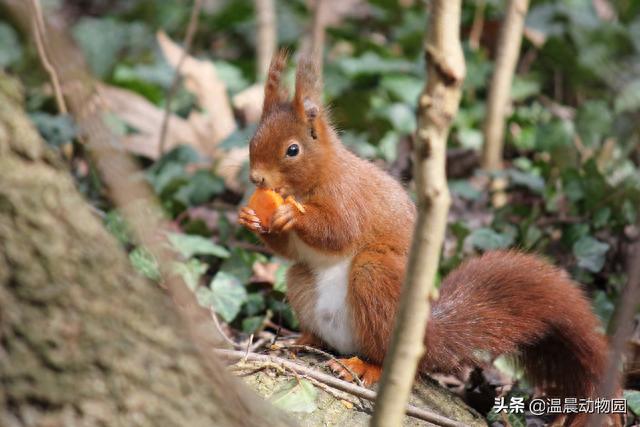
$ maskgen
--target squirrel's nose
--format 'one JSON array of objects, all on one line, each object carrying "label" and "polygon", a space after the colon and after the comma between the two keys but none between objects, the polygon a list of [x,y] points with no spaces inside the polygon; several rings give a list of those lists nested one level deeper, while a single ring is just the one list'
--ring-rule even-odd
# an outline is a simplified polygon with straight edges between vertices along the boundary
[{"label": "squirrel's nose", "polygon": [[250,174],[250,179],[252,183],[259,187],[263,186],[265,185],[265,181],[264,177],[255,171],[251,171]]}]

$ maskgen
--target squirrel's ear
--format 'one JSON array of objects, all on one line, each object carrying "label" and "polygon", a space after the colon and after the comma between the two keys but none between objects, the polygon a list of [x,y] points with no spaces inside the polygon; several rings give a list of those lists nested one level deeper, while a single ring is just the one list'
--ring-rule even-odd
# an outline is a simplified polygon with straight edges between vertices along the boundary
[{"label": "squirrel's ear", "polygon": [[289,96],[287,91],[281,83],[281,76],[287,62],[288,56],[288,52],[284,49],[283,49],[276,53],[272,59],[265,84],[264,101],[263,105],[262,118],[266,117],[272,110],[280,104],[287,102]]},{"label": "squirrel's ear", "polygon": [[321,84],[318,72],[312,60],[306,57],[302,57],[299,62],[296,75],[296,80],[295,93],[293,101],[293,108],[299,118],[309,124],[311,134],[314,139],[317,138],[317,128],[318,124],[316,119],[320,116],[322,106],[320,101],[321,97]]}]

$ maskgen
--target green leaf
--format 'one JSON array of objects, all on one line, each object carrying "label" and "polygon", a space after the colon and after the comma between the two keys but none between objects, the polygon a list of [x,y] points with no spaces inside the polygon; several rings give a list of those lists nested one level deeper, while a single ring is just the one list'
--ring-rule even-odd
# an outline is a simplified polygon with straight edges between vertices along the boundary
[{"label": "green leaf", "polygon": [[20,44],[18,36],[14,28],[1,21],[0,24],[0,46],[3,46],[0,50],[0,68],[12,65],[22,58],[22,48]]},{"label": "green leaf", "polygon": [[469,200],[479,200],[483,193],[477,189],[466,180],[450,180],[449,183],[449,187],[452,193],[464,199]]},{"label": "green leaf", "polygon": [[385,111],[384,115],[388,118],[395,130],[401,133],[409,134],[414,132],[417,126],[415,113],[411,107],[406,104],[400,103],[393,103]]},{"label": "green leaf", "polygon": [[225,61],[215,61],[216,71],[219,77],[224,83],[227,89],[233,94],[234,94],[246,88],[249,84],[247,80],[244,77],[241,70],[237,67]]},{"label": "green leaf", "polygon": [[576,118],[576,129],[582,140],[588,147],[597,147],[602,139],[611,131],[611,126],[614,121],[611,113],[611,109],[607,103],[603,101],[588,101],[579,108]]},{"label": "green leaf", "polygon": [[634,390],[624,390],[624,397],[627,401],[628,408],[637,416],[640,416],[640,391]]},{"label": "green leaf", "polygon": [[37,127],[39,132],[48,143],[55,146],[59,146],[70,142],[76,135],[76,128],[70,116],[66,115],[53,115],[42,112],[34,112],[29,115],[31,119]]},{"label": "green leaf", "polygon": [[276,271],[275,276],[275,282],[273,286],[274,290],[279,291],[285,293],[287,288],[286,278],[288,269],[288,266],[285,264],[281,264]]},{"label": "green leaf", "polygon": [[103,78],[107,76],[118,59],[118,55],[127,43],[127,25],[111,18],[105,19],[83,17],[72,29],[72,33],[76,41],[80,46],[89,65],[94,73]]},{"label": "green leaf", "polygon": [[606,252],[609,250],[609,244],[600,241],[590,236],[583,236],[575,242],[573,246],[573,255],[577,258],[579,266],[595,273],[600,271],[604,265]]},{"label": "green leaf", "polygon": [[218,195],[224,192],[225,188],[223,179],[212,175],[208,170],[199,170],[188,180],[187,184],[183,186],[175,193],[174,198],[182,203],[186,206],[190,206],[201,205],[209,201],[213,196]]},{"label": "green leaf", "polygon": [[271,396],[270,401],[276,406],[290,412],[296,412],[311,413],[317,409],[316,401],[318,393],[314,386],[308,380],[300,379],[292,379],[281,387]]},{"label": "green leaf", "polygon": [[210,239],[200,236],[177,233],[168,233],[167,235],[172,247],[186,259],[190,258],[195,255],[212,255],[221,258],[228,258],[230,255],[229,251],[225,248],[212,242]]},{"label": "green leaf", "polygon": [[614,304],[604,291],[599,290],[594,292],[592,300],[593,307],[595,312],[601,320],[602,324],[605,329],[607,328],[615,308]]},{"label": "green leaf", "polygon": [[540,83],[538,80],[531,77],[523,77],[516,75],[513,81],[511,91],[511,98],[515,101],[520,101],[524,100],[529,97],[536,95],[540,92]]},{"label": "green leaf", "polygon": [[121,244],[125,245],[131,242],[130,232],[126,223],[120,214],[117,211],[113,210],[107,213],[104,218],[105,226],[110,233],[116,237],[116,238]]},{"label": "green leaf", "polygon": [[264,321],[264,316],[253,316],[242,319],[242,329],[244,333],[250,334],[255,332],[263,325]]},{"label": "green leaf", "polygon": [[615,100],[615,112],[619,114],[624,112],[633,111],[640,109],[640,78],[632,81],[623,87],[618,96]]},{"label": "green leaf", "polygon": [[263,294],[259,292],[256,292],[248,294],[245,304],[244,311],[247,316],[254,316],[259,314],[265,311],[266,307],[266,302]]},{"label": "green leaf", "polygon": [[387,74],[395,72],[405,73],[414,70],[417,65],[405,60],[384,58],[373,52],[369,51],[358,57],[354,57],[350,56],[339,59],[338,64],[344,73],[352,77],[359,75],[372,74]]},{"label": "green leaf", "polygon": [[161,277],[157,261],[150,252],[143,247],[138,247],[129,253],[129,259],[133,266],[139,273],[148,278],[155,281],[159,280]]},{"label": "green leaf", "polygon": [[247,301],[247,294],[245,289],[237,278],[224,272],[218,272],[211,282],[209,287],[199,287],[196,291],[196,296],[200,304],[205,307],[213,307],[216,312],[227,322],[233,321],[240,311],[241,307]]},{"label": "green leaf", "polygon": [[482,145],[483,141],[483,136],[482,132],[476,129],[468,128],[463,128],[458,130],[457,135],[461,145],[463,148],[472,149],[480,149]]},{"label": "green leaf", "polygon": [[543,192],[545,183],[543,178],[537,174],[530,172],[524,172],[513,169],[508,169],[508,174],[512,183],[516,185],[524,186],[534,192],[540,194]]},{"label": "green leaf", "polygon": [[402,102],[413,105],[417,103],[418,97],[424,86],[424,83],[423,79],[407,75],[385,75],[382,79],[380,83],[381,86],[386,89],[395,97]]},{"label": "green leaf", "polygon": [[238,129],[218,144],[219,147],[226,150],[239,147],[248,147],[251,139],[255,133],[258,125],[253,124],[243,128]]},{"label": "green leaf", "polygon": [[512,235],[505,233],[499,233],[490,228],[480,228],[473,231],[467,238],[475,248],[482,250],[491,250],[505,248],[509,247],[513,243],[514,239]]},{"label": "green leaf", "polygon": [[180,275],[189,288],[193,291],[197,289],[201,278],[208,268],[207,264],[195,258],[191,258],[186,262],[174,262],[173,269],[174,273]]}]

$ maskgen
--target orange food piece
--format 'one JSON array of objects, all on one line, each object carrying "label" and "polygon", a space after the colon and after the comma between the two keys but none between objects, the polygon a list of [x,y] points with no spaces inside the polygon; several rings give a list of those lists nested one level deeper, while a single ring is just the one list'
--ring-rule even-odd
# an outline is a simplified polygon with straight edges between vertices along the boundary
[{"label": "orange food piece", "polygon": [[248,207],[250,208],[255,212],[261,223],[264,227],[269,228],[272,216],[278,207],[284,203],[283,199],[279,194],[272,190],[258,188],[249,200]]}]

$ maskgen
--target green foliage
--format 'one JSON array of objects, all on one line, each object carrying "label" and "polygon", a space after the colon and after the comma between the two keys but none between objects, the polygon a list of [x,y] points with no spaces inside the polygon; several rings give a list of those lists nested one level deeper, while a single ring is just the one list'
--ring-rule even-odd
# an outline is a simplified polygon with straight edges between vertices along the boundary
[{"label": "green foliage", "polygon": [[[610,2],[617,16],[610,20],[599,19],[590,1],[570,0],[541,0],[532,2],[526,25],[546,38],[539,46],[525,39],[517,75],[513,82],[505,129],[505,169],[500,173],[508,181],[506,206],[493,208],[480,172],[467,171],[449,182],[454,201],[447,248],[441,267],[442,276],[474,252],[513,247],[547,255],[585,286],[606,328],[626,276],[621,261],[637,223],[640,192],[638,113],[640,104],[640,2]],[[170,268],[195,292],[201,305],[213,309],[240,334],[257,333],[269,322],[292,329],[299,326],[285,298],[287,263],[252,249],[258,239],[236,226],[234,212],[247,197],[228,188],[211,163],[191,147],[179,146],[154,161],[143,159],[144,176],[154,190],[175,230],[164,238],[182,259]],[[387,168],[406,162],[408,154],[399,143],[408,141],[416,128],[416,103],[426,81],[423,51],[425,24],[424,4],[378,0],[364,3],[365,14],[347,17],[328,30],[323,74],[325,100],[344,143],[355,152]],[[106,8],[104,2],[86,1],[96,9],[82,12],[71,29],[95,74],[107,83],[133,91],[162,108],[174,74],[160,52],[152,35],[160,28],[180,42],[190,13],[185,2],[174,0],[115,0]],[[161,280],[156,260],[144,248],[136,246],[124,221],[104,200],[104,190],[77,140],[77,130],[69,117],[58,114],[49,89],[33,49],[23,44],[14,28],[0,20],[0,67],[19,73],[28,87],[26,104],[35,126],[52,147],[72,142],[78,149],[72,162],[79,186],[105,215],[105,225],[125,247],[136,270],[153,281]],[[194,56],[213,61],[231,97],[256,82],[254,4],[249,0],[225,0],[207,5],[202,12],[192,51]],[[463,2],[463,37],[467,70],[459,114],[455,117],[448,146],[454,151],[480,151],[488,87],[494,64],[492,48],[496,41],[490,30],[503,16],[505,2],[487,1],[485,38],[480,49],[471,49],[466,39],[475,11],[475,2]],[[303,0],[276,2],[279,44],[297,50],[308,28],[310,13]],[[284,407],[308,410],[316,405],[311,384],[293,381],[274,398]],[[257,126],[240,122],[237,130],[218,145],[223,150],[246,146]],[[180,86],[171,105],[171,111],[185,118],[197,108],[192,94]],[[115,113],[104,118],[114,133],[124,135],[131,131]],[[255,264],[268,265],[271,276],[256,274]],[[525,418],[509,414],[510,425],[523,425]],[[288,67],[284,80],[293,87],[293,66]],[[637,396],[630,393],[630,408],[637,413]],[[246,164],[240,177],[247,183]]]},{"label": "green foliage", "polygon": [[16,32],[12,27],[1,21],[0,22],[0,46],[3,46],[0,50],[0,67],[7,67],[16,63],[21,59],[23,53],[21,44],[20,43]]},{"label": "green foliage", "polygon": [[289,412],[298,412],[311,413],[317,409],[316,401],[318,392],[310,381],[302,379],[292,379],[276,391],[269,400],[275,405]]},{"label": "green foliage", "polygon": [[200,236],[177,233],[169,233],[167,237],[173,248],[186,259],[188,259],[195,255],[212,255],[221,258],[228,258],[230,255],[229,251],[225,248],[212,242],[211,240]]},{"label": "green foliage", "polygon": [[220,270],[215,276],[208,287],[200,287],[196,289],[196,295],[200,304],[206,307],[213,307],[216,312],[227,322],[233,321],[240,311],[241,308],[247,299],[247,293],[241,282],[234,276]]}]

